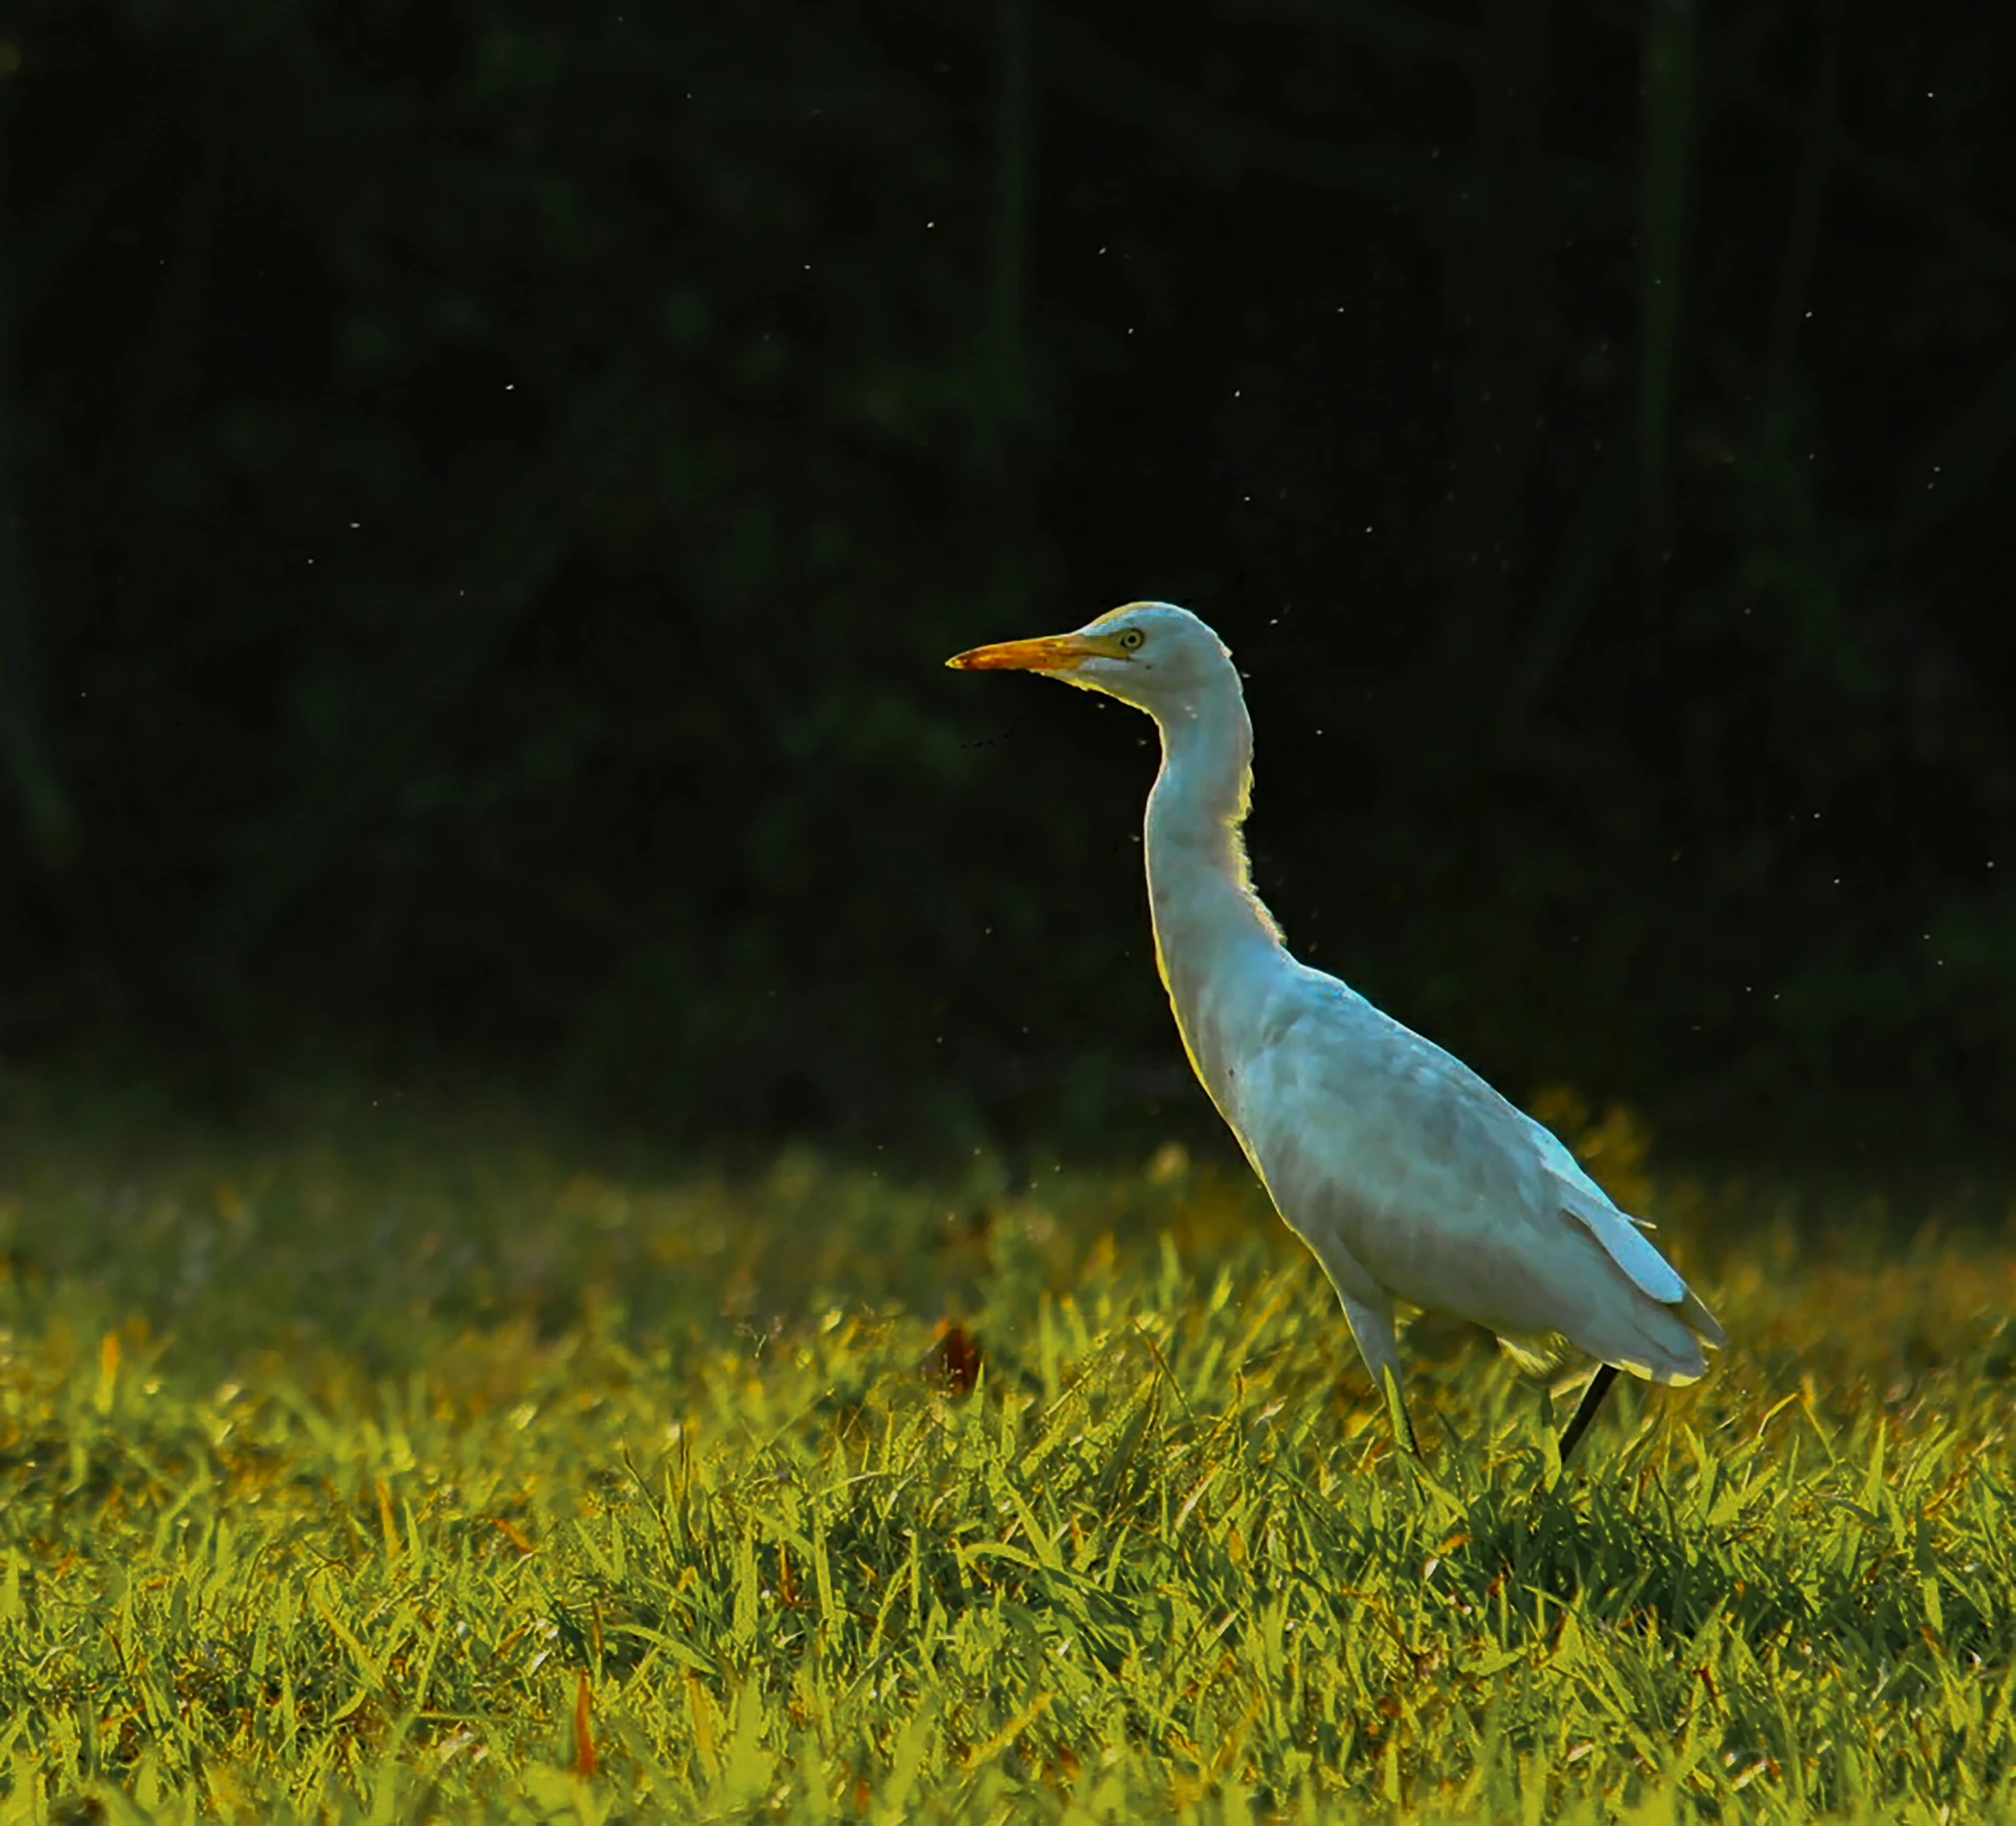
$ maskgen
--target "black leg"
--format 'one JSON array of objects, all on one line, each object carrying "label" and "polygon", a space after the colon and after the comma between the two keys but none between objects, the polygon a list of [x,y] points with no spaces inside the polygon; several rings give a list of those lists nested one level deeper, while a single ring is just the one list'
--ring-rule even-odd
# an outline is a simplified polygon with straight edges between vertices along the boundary
[{"label": "black leg", "polygon": [[1574,1414],[1562,1434],[1559,1446],[1559,1457],[1565,1468],[1587,1428],[1596,1415],[1619,1372],[1613,1365],[1605,1363],[1599,1365],[1587,1387]]}]

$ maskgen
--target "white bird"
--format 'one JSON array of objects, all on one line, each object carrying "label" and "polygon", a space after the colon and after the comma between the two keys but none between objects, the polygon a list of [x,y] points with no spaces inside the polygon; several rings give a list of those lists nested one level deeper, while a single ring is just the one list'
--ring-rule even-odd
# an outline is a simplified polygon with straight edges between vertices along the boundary
[{"label": "white bird", "polygon": [[1563,1338],[1600,1364],[1560,1444],[1570,1455],[1619,1368],[1658,1383],[1689,1383],[1705,1373],[1704,1344],[1720,1347],[1726,1336],[1703,1302],[1549,1130],[1512,1105],[1456,1057],[1381,1011],[1337,978],[1296,960],[1251,885],[1241,832],[1250,799],[1252,730],[1230,652],[1201,620],[1174,605],[1134,602],[1067,634],[976,648],[946,662],[956,670],[1024,670],[1110,696],[1151,716],[1161,735],[1161,762],[1145,816],[1145,862],[1157,963],[1189,1062],[1283,1217],[1323,1264],[1400,1440],[1418,1452],[1402,1395],[1395,1323],[1397,1303],[1459,1315],[1493,1331],[1514,1355],[1530,1362]]}]

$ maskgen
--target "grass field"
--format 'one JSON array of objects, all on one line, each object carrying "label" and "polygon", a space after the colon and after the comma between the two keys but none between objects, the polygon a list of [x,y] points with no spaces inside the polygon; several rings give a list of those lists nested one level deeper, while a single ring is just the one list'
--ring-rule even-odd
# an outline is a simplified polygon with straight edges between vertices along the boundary
[{"label": "grass field", "polygon": [[1164,1153],[1134,1173],[1040,1175],[1040,1192],[1004,1196],[984,1173],[936,1185],[791,1155],[740,1178],[613,1165],[507,1114],[419,1117],[333,1105],[236,1137],[33,1099],[16,1085],[0,1135],[0,1820],[492,1820],[2016,1819],[2016,1277],[2008,1224],[1921,1234],[1745,1185],[1642,1184],[1627,1123],[1584,1137],[1715,1303],[1735,1343],[1696,1390],[1625,1393],[1567,1478],[1550,1456],[1541,1389],[1460,1331],[1422,1322],[1409,1342],[1427,1471],[1396,1458],[1326,1286],[1240,1177]]}]

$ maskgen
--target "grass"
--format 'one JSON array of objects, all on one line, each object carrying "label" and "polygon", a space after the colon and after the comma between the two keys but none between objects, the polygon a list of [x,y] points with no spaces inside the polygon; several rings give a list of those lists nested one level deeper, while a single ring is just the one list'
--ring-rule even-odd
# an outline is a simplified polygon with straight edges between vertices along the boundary
[{"label": "grass", "polygon": [[[1397,1459],[1324,1283],[1238,1175],[1192,1168],[1171,1148],[1137,1174],[1045,1175],[1041,1193],[1005,1196],[983,1174],[934,1187],[793,1155],[743,1178],[603,1167],[516,1119],[319,1110],[248,1137],[35,1106],[16,1085],[0,1149],[0,1820],[1735,1820],[2016,1818],[2016,1458],[2010,1434],[2016,1276],[2006,1231],[1846,1243],[1757,1188],[1638,1185],[1737,1341],[1696,1390],[1628,1394],[1561,1478],[1537,1388],[1491,1352],[1424,1320],[1409,1343],[1427,1470]],[[1628,1124],[1580,1124],[1614,1179],[1640,1175]]]}]

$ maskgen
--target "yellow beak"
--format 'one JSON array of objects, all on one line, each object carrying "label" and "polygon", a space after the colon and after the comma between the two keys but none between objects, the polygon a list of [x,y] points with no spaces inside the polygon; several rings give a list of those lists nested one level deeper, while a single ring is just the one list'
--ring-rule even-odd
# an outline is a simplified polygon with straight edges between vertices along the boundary
[{"label": "yellow beak", "polygon": [[947,667],[958,670],[1019,670],[1047,673],[1070,672],[1092,657],[1124,657],[1114,642],[1102,636],[1073,633],[984,646],[958,654],[946,662]]}]

